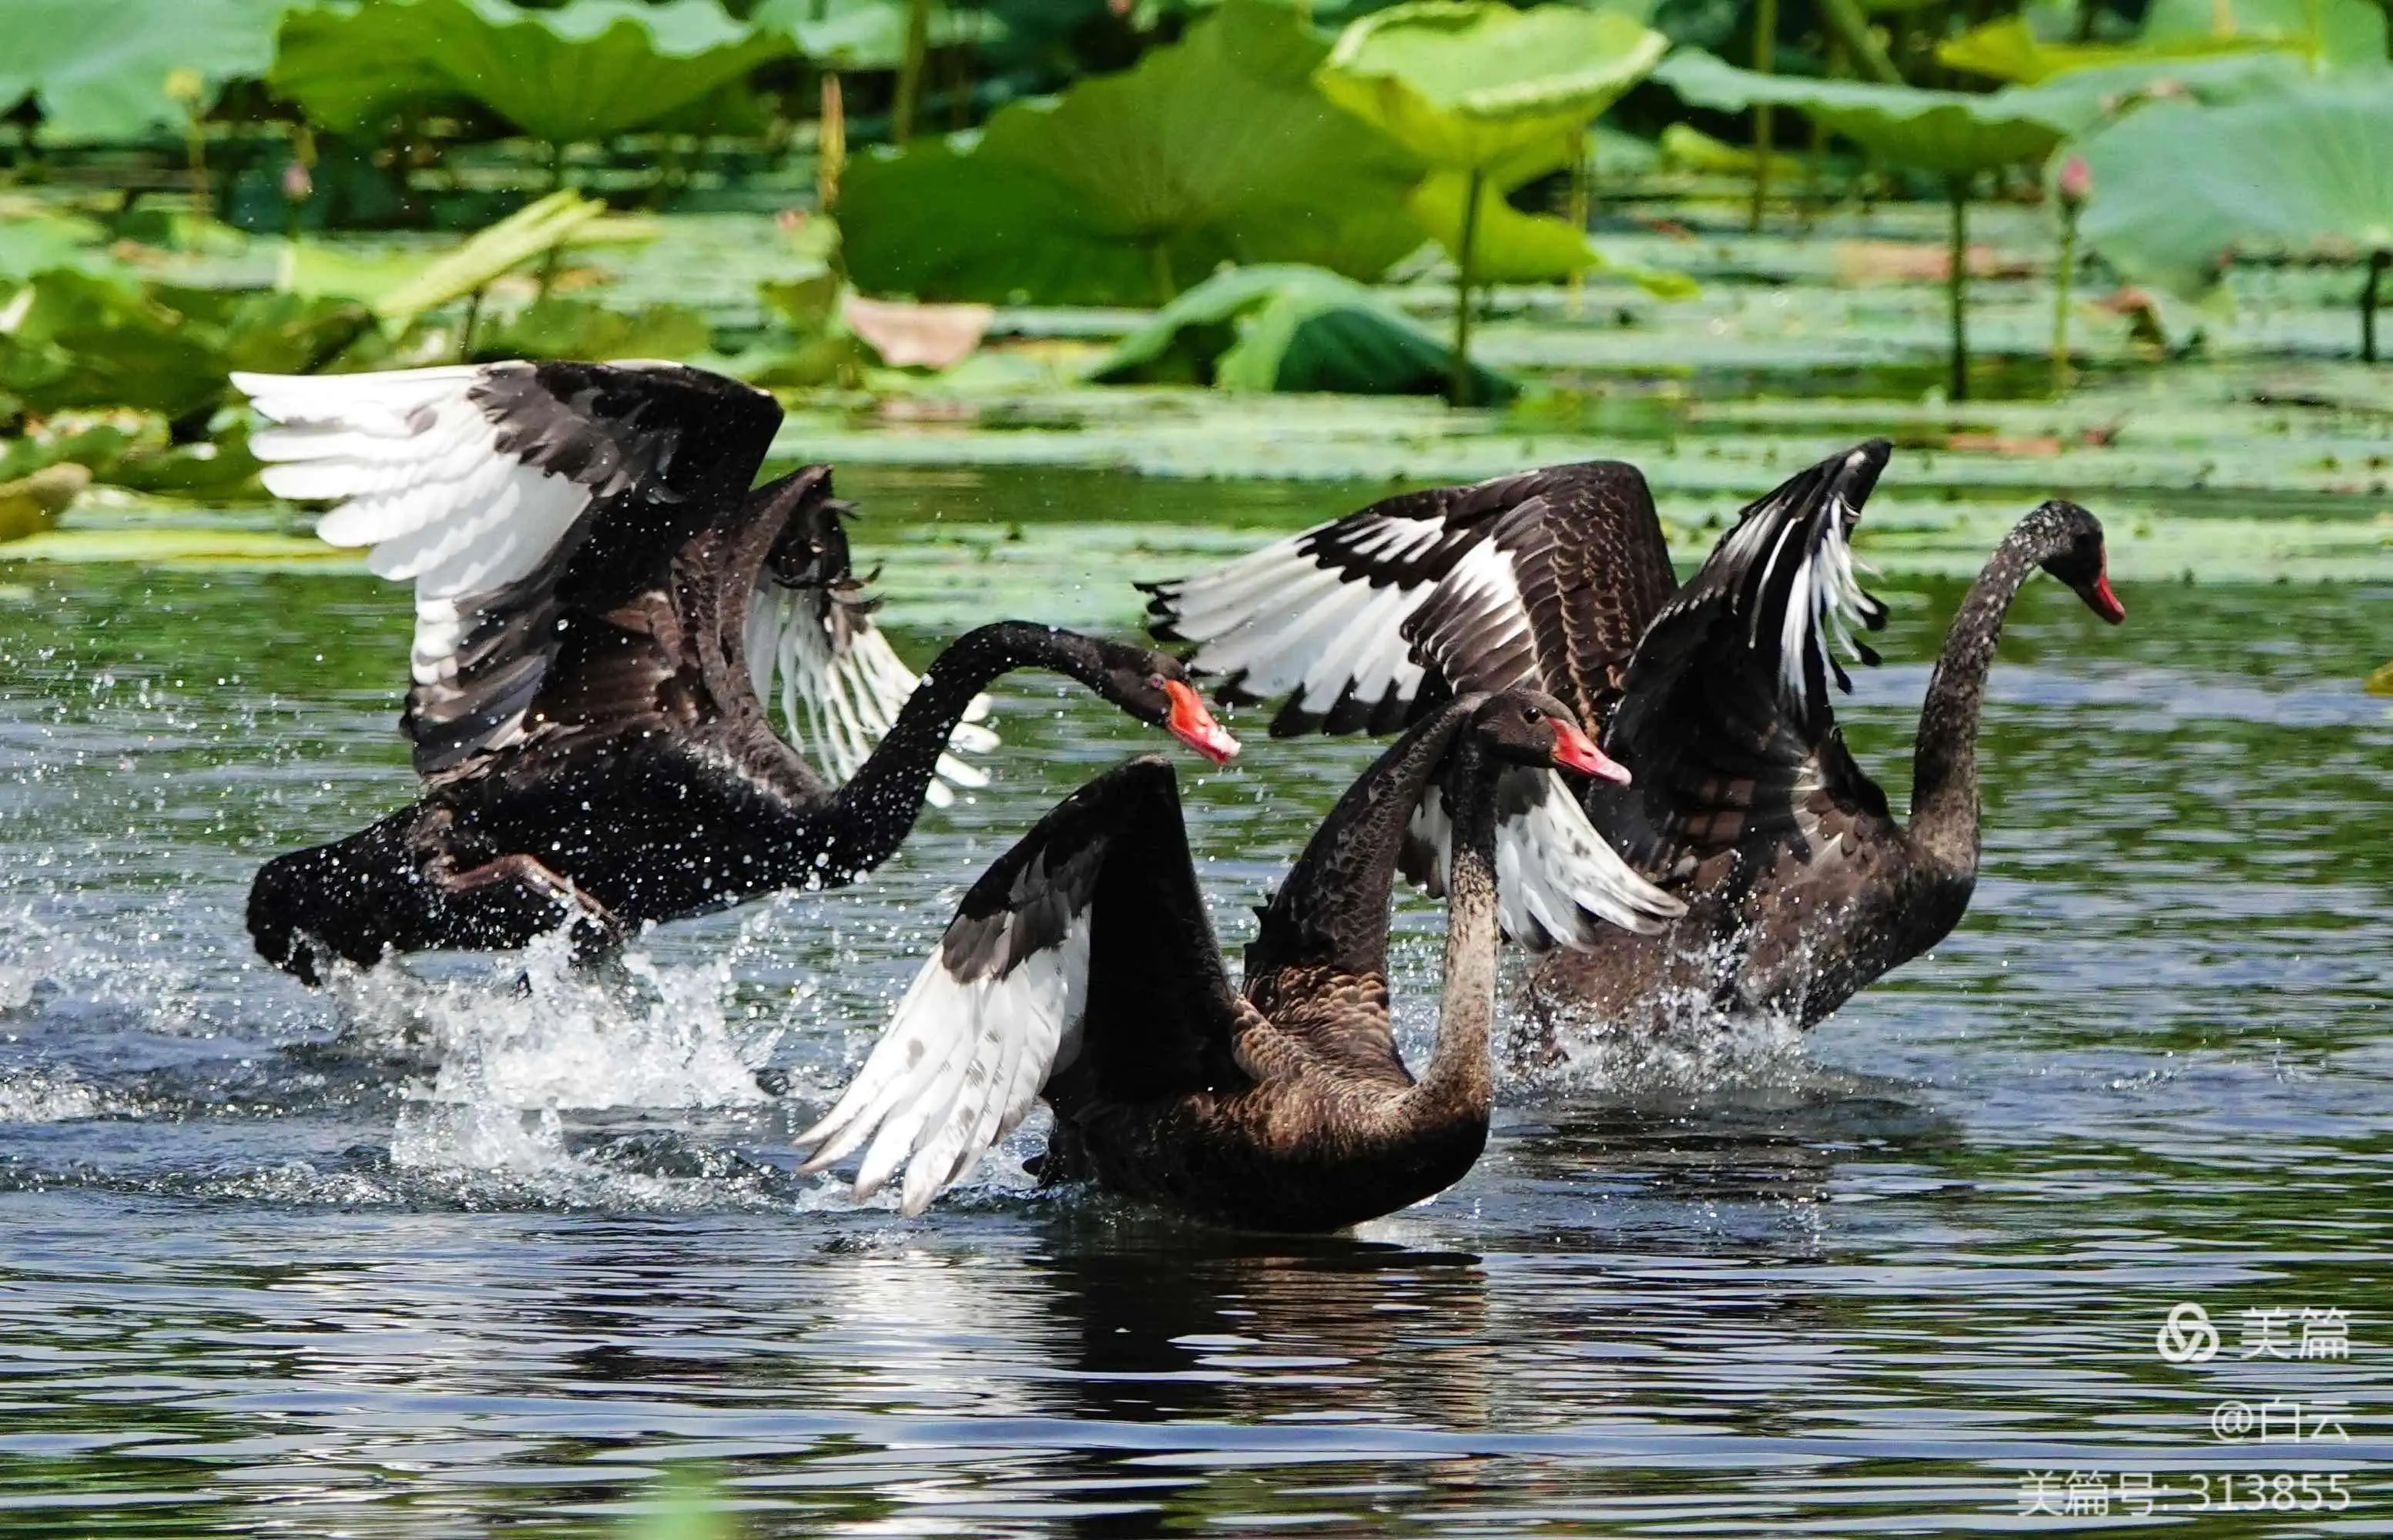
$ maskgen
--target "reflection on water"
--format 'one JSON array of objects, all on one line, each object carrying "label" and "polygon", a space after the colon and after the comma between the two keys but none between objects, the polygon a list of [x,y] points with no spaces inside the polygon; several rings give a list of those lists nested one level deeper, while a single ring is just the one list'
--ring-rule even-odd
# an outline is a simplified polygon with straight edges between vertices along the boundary
[{"label": "reflection on water", "polygon": [[[2352,1471],[2351,1510],[2203,1520],[2225,1533],[2384,1530],[2393,1167],[2393,723],[2352,682],[2393,652],[2393,606],[2361,590],[2144,590],[2116,633],[2039,584],[2023,599],[1988,709],[1986,880],[1963,930],[1810,1037],[1612,1044],[1509,1090],[1488,1157],[1455,1192],[1348,1237],[1303,1240],[1206,1233],[1081,1194],[1036,1193],[1012,1157],[915,1223],[795,1171],[790,1140],[846,1077],[963,884],[1053,798],[1145,737],[1035,677],[1006,685],[998,785],[942,814],[873,881],[655,932],[621,967],[582,977],[550,959],[436,958],[312,995],[249,959],[239,901],[264,854],[349,829],[407,793],[392,715],[404,614],[363,578],[88,569],[33,573],[0,607],[0,1506],[27,1530],[454,1534],[512,1519],[610,1528],[693,1468],[753,1533],[1148,1534],[1161,1528],[1759,1533],[1947,1529],[2020,1522],[2022,1472],[2265,1470]],[[1261,743],[1236,772],[1181,765],[1217,923],[1235,947],[1256,902],[1368,748]],[[1953,587],[1903,593],[1887,654],[1845,714],[1862,760],[1893,781]],[[2348,1361],[2243,1356],[2243,1310],[2336,1306],[2350,1313]],[[2222,1444],[2209,1431],[2222,1400],[2339,1402],[2347,1441]],[[1406,900],[1396,946],[1401,1030],[1417,1051],[1434,1015],[1435,912]],[[2226,1344],[2206,1364],[2162,1364],[2152,1333],[2179,1300],[2205,1303]],[[1288,522],[1355,500],[1340,489],[1256,493],[1210,488],[1215,514]],[[848,489],[899,516],[972,488],[888,476]]]}]

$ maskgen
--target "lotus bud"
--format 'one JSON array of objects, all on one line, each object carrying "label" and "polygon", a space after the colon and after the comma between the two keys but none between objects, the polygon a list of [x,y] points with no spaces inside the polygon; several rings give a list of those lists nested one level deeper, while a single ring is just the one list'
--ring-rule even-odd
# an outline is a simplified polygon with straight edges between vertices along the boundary
[{"label": "lotus bud", "polygon": [[2059,195],[2064,205],[2073,213],[2082,208],[2090,198],[2093,185],[2090,169],[2083,156],[2073,154],[2067,159],[2059,176],[2057,185]]},{"label": "lotus bud", "polygon": [[307,167],[295,159],[286,163],[281,176],[281,191],[285,200],[294,203],[304,202],[313,196],[312,179]]},{"label": "lotus bud", "polygon": [[203,78],[197,71],[189,67],[178,67],[169,71],[163,84],[164,93],[168,98],[189,108],[195,107],[204,96],[205,89]]}]

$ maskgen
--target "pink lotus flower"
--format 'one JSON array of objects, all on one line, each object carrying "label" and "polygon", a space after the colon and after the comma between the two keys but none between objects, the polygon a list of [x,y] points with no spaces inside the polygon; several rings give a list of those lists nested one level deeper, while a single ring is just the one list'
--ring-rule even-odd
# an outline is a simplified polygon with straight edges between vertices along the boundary
[{"label": "pink lotus flower", "polygon": [[2090,197],[2093,188],[2090,169],[2082,155],[2071,155],[2065,163],[2058,177],[2058,192],[2064,203],[2073,210],[2082,208]]}]

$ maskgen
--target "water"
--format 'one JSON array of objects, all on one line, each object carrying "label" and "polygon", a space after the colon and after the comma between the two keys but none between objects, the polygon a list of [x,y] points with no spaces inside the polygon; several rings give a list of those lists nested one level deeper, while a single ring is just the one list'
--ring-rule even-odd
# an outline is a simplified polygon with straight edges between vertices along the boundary
[{"label": "water", "polygon": [[[1988,710],[1987,873],[1961,932],[1798,1042],[1759,1027],[1723,1041],[1601,1045],[1554,1079],[1510,1087],[1488,1155],[1460,1187],[1347,1238],[1288,1239],[1210,1233],[1081,1195],[1035,1193],[1010,1155],[917,1222],[794,1172],[791,1140],[854,1065],[967,881],[1055,796],[1150,737],[1032,675],[1000,692],[1006,749],[992,790],[925,822],[901,857],[863,886],[666,928],[596,979],[531,959],[437,958],[316,995],[253,960],[239,919],[249,873],[268,853],[346,832],[409,794],[395,718],[403,609],[371,580],[345,575],[26,567],[0,572],[0,1520],[13,1533],[452,1534],[511,1527],[626,1533],[660,1506],[720,1504],[744,1533],[1135,1534],[1166,1530],[1688,1534],[1945,1531],[2093,1522],[2040,1512],[2141,1478],[2204,1533],[2383,1533],[2393,1526],[2393,720],[2355,681],[2393,653],[2393,604],[2366,588],[2131,586],[2117,633],[2040,582],[2017,609]],[[1084,588],[1010,581],[1003,550],[944,566],[891,617],[910,657],[977,604],[1099,620],[1133,609],[1116,578],[1170,570],[1231,522],[1293,522],[1358,502],[1354,488],[1170,488],[1148,549],[1105,545]],[[1217,923],[1229,942],[1366,747],[1261,742],[1234,772],[1179,761]],[[1843,713],[1858,752],[1898,793],[1910,719],[1956,586],[1898,587],[1888,659]],[[859,542],[910,562],[909,518],[1025,491],[1001,478],[883,472],[843,479],[874,515]],[[2350,1359],[2248,1357],[2246,1310],[2344,1310]],[[1397,954],[1403,1035],[1418,1054],[1434,1011],[1436,912],[1406,901]],[[2345,1441],[2217,1440],[2220,1404],[2280,1397],[2340,1425]],[[2178,1302],[2203,1304],[2223,1338],[2208,1363],[2164,1364],[2154,1333]],[[1072,485],[1120,519],[1148,489],[1102,476]],[[2233,1494],[2291,1511],[2221,1514],[2219,1474],[2255,1475]]]}]

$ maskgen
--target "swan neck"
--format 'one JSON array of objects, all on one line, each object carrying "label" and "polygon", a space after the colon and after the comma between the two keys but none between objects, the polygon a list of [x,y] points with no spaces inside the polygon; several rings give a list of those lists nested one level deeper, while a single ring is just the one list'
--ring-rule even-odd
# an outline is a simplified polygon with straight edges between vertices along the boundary
[{"label": "swan neck", "polygon": [[888,731],[853,777],[837,790],[801,855],[815,870],[797,874],[801,883],[810,876],[853,875],[871,868],[889,856],[910,833],[948,737],[977,697],[997,678],[1017,668],[1047,667],[1093,685],[1105,672],[1092,643],[1076,633],[1026,622],[1003,621],[983,626],[952,642],[924,671]]},{"label": "swan neck", "polygon": [[1967,594],[1952,623],[1923,702],[1916,745],[1909,833],[1918,853],[1958,874],[1974,876],[1979,855],[1980,793],[1976,748],[1986,680],[2010,604],[2042,555],[2023,525],[2000,544]]},{"label": "swan neck", "polygon": [[1495,1011],[1499,929],[1496,871],[1495,781],[1497,765],[1468,737],[1458,745],[1457,772],[1449,782],[1454,825],[1440,1018],[1431,1061],[1410,1097],[1419,1115],[1471,1120],[1484,1126],[1494,1098],[1491,1042]]}]

